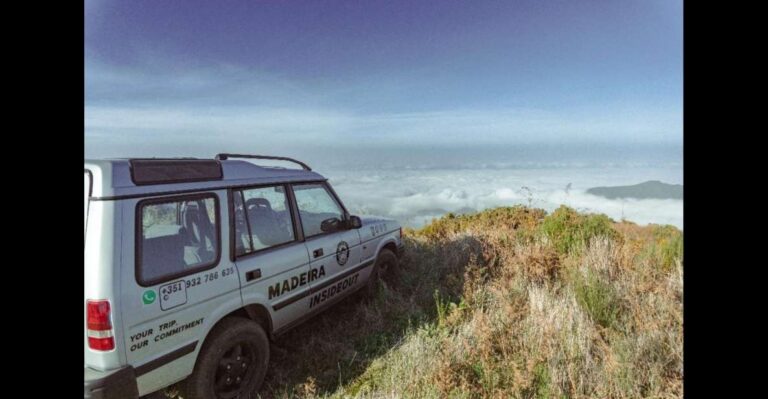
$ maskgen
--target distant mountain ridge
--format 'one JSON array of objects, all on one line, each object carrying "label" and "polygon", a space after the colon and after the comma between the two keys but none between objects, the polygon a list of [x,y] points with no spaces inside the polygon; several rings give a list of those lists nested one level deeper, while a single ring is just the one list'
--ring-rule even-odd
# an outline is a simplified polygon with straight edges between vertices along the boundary
[{"label": "distant mountain ridge", "polygon": [[677,184],[668,184],[657,180],[653,180],[634,185],[624,186],[602,187],[594,187],[587,190],[587,193],[604,197],[610,199],[630,198],[639,199],[683,199],[683,185]]}]

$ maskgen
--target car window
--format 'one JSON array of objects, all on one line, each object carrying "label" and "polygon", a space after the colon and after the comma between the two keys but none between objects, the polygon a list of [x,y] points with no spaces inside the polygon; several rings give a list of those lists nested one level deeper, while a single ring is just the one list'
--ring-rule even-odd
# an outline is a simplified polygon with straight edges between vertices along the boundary
[{"label": "car window", "polygon": [[233,191],[233,201],[235,212],[236,255],[242,255],[290,242],[295,240],[292,219],[284,186],[271,186]]},{"label": "car window", "polygon": [[186,199],[163,201],[152,200],[139,206],[140,228],[141,233],[137,244],[139,257],[137,276],[140,283],[150,285],[183,275],[199,271],[213,265],[218,257],[219,240],[218,227],[218,204],[213,194]]},{"label": "car window", "polygon": [[300,214],[303,231],[305,236],[308,237],[323,233],[321,227],[322,221],[332,218],[343,219],[343,211],[340,205],[336,201],[324,184],[315,183],[309,184],[293,185],[297,206]]}]

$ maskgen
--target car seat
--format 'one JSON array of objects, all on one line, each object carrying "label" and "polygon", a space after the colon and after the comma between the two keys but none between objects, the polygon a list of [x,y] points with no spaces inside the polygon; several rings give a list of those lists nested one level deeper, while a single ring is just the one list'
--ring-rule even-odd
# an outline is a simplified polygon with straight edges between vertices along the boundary
[{"label": "car seat", "polygon": [[184,260],[187,265],[198,265],[212,260],[214,256],[215,246],[214,229],[207,215],[203,213],[205,210],[205,206],[202,201],[185,203],[182,213],[182,218],[186,232],[184,252]]},{"label": "car seat", "polygon": [[248,215],[248,220],[250,224],[252,234],[263,244],[268,247],[290,241],[291,237],[289,231],[281,224],[277,213],[273,211],[270,203],[267,199],[261,198],[250,198],[245,202]]}]

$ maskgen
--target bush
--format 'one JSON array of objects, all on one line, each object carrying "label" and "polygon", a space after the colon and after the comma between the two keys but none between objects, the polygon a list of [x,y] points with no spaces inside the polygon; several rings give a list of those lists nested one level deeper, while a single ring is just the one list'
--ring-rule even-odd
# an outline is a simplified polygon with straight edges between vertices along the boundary
[{"label": "bush", "polygon": [[606,281],[595,271],[589,268],[574,272],[573,285],[574,293],[579,304],[590,316],[597,324],[605,328],[616,328],[619,324],[619,319],[621,308],[619,298],[610,282]]},{"label": "bush", "polygon": [[614,222],[604,214],[580,214],[573,209],[565,206],[561,206],[551,214],[546,217],[541,225],[541,230],[550,240],[559,253],[566,254],[577,251],[586,246],[593,237],[603,236],[613,239],[618,238],[618,233],[614,230],[612,226]]},{"label": "bush", "polygon": [[682,260],[683,252],[683,239],[682,232],[672,226],[658,226],[654,228],[653,232],[655,243],[658,249],[658,261],[663,271],[668,271],[674,268],[676,260]]},{"label": "bush", "polygon": [[439,219],[434,220],[429,224],[418,231],[418,235],[433,240],[447,239],[450,235],[472,229],[495,229],[512,230],[520,232],[532,232],[545,216],[545,211],[541,209],[529,208],[522,206],[496,208],[476,213],[457,215],[449,213]]}]

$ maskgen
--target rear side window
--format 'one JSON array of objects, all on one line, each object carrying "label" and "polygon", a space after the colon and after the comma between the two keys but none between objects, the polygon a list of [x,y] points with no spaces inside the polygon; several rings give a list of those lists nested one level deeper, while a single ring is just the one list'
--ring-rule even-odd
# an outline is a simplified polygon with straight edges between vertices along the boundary
[{"label": "rear side window", "polygon": [[235,220],[235,248],[237,256],[245,255],[254,252],[291,242],[296,239],[294,232],[291,211],[284,186],[263,187],[232,191]]},{"label": "rear side window", "polygon": [[213,267],[218,263],[220,253],[219,214],[217,197],[211,194],[146,200],[140,202],[137,208],[137,281],[144,286],[152,285],[197,272]]}]

